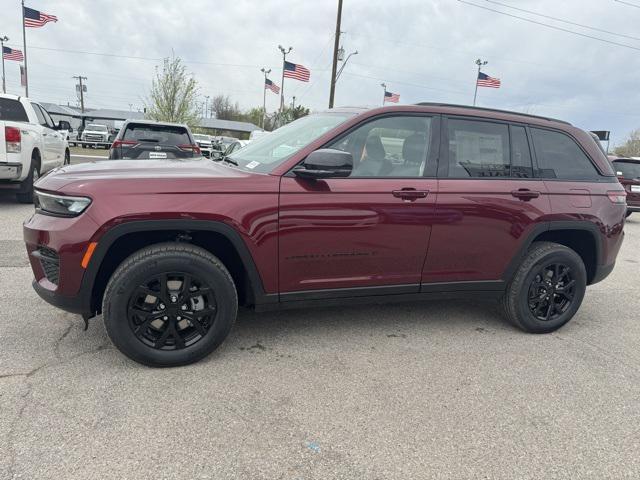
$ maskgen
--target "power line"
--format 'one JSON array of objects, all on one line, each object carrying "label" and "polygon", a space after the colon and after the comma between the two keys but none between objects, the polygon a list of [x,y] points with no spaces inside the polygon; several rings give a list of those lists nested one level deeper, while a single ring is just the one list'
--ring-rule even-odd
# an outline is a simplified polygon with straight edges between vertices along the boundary
[{"label": "power line", "polygon": [[640,5],[628,2],[621,0],[613,0],[619,3],[623,4],[637,8],[640,8]]},{"label": "power line", "polygon": [[572,34],[579,36],[596,40],[602,42],[638,51],[640,51],[640,48],[633,46],[616,42],[582,33],[577,32],[560,27],[555,26],[533,20],[486,7],[469,2],[465,0],[457,0],[458,2],[496,13],[513,18],[519,19],[531,23]]},{"label": "power line", "polygon": [[485,0],[486,2],[515,10],[534,15],[545,18],[572,25],[599,32],[622,37],[634,40],[640,40],[640,37],[636,37],[620,33],[610,31],[590,26],[567,20],[562,19],[548,15],[543,14],[528,10],[516,7],[493,0]]}]

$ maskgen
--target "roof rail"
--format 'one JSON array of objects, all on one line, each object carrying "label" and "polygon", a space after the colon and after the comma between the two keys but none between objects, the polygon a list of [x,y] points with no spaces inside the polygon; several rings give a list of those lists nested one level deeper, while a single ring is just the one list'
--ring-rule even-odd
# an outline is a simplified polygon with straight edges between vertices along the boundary
[{"label": "roof rail", "polygon": [[554,118],[530,114],[506,110],[473,106],[466,105],[452,104],[433,102],[420,102],[414,105],[423,106],[450,107],[474,110],[483,111],[503,113],[534,118],[551,121],[557,122],[569,125],[572,123],[566,121]]}]

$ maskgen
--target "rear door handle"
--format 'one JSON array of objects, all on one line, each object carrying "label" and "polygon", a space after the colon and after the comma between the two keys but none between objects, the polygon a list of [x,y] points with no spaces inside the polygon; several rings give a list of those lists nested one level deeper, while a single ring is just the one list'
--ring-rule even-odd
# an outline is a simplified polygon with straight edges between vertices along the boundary
[{"label": "rear door handle", "polygon": [[396,190],[392,191],[393,197],[400,198],[406,201],[414,201],[420,198],[426,198],[429,192],[428,190],[418,190],[411,188],[404,188],[406,189]]},{"label": "rear door handle", "polygon": [[524,201],[527,201],[540,196],[540,192],[527,189],[517,189],[519,190],[515,190],[511,191],[511,195],[516,198],[518,198]]}]

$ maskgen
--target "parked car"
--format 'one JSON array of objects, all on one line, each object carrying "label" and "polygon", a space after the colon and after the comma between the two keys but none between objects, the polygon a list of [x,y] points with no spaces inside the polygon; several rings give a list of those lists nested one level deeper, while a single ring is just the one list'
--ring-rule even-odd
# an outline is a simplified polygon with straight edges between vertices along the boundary
[{"label": "parked car", "polygon": [[623,185],[627,193],[627,216],[634,212],[640,212],[640,159],[610,156],[615,171],[621,184]]},{"label": "parked car", "polygon": [[6,94],[0,94],[0,189],[9,189],[15,191],[19,202],[28,203],[33,202],[33,184],[38,177],[59,166],[70,163],[70,152],[64,132],[71,128],[67,121],[54,122],[48,112],[39,104],[25,97]]},{"label": "parked car", "polygon": [[422,104],[365,109],[335,109],[301,118],[217,162],[104,162],[74,165],[39,179],[37,212],[24,224],[24,236],[38,294],[49,303],[89,319],[101,312],[111,341],[127,356],[149,366],[176,366],[198,361],[219,346],[231,330],[240,304],[263,310],[377,303],[439,297],[500,299],[507,319],[528,333],[547,333],[562,327],[577,313],[588,286],[603,280],[612,270],[623,239],[626,205],[624,192],[607,157],[589,134],[565,122],[537,116],[487,109],[437,104]]},{"label": "parked car", "polygon": [[212,140],[211,136],[203,134],[193,134],[194,139],[200,148],[201,153],[203,157],[209,158],[211,157],[212,149]]},{"label": "parked car", "polygon": [[201,157],[201,151],[187,125],[143,120],[126,121],[112,145],[109,155],[109,159],[171,159]]},{"label": "parked car", "polygon": [[86,142],[82,145],[84,149],[92,144],[97,147],[103,145],[108,148],[110,132],[106,125],[98,124],[87,124],[81,134],[80,141]]}]

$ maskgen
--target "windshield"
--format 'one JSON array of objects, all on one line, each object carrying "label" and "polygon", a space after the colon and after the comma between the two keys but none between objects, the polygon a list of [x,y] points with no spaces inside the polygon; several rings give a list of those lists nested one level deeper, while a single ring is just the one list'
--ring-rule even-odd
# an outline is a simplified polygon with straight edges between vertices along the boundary
[{"label": "windshield", "polygon": [[628,179],[640,179],[640,162],[624,161],[614,161],[613,163],[617,175],[622,175],[623,178]]},{"label": "windshield", "polygon": [[243,148],[233,153],[229,158],[243,168],[258,172],[266,173],[271,171],[291,156],[349,118],[354,115],[350,113],[332,113],[328,114],[317,114],[303,117],[272,132],[253,141]]},{"label": "windshield", "polygon": [[93,124],[89,124],[86,129],[88,130],[101,131],[105,132],[107,131],[107,127],[105,125]]}]

